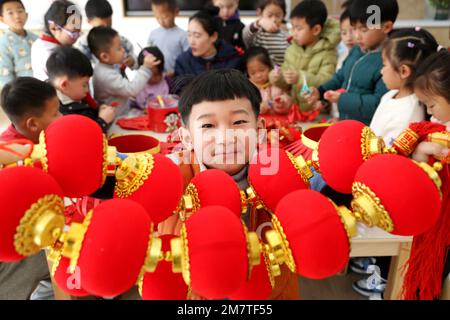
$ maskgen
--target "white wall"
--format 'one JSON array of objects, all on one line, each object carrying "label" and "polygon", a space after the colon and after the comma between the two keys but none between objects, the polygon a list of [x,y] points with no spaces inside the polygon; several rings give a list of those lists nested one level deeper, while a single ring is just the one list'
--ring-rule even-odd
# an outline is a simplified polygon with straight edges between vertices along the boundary
[{"label": "white wall", "polygon": [[[132,41],[135,46],[135,50],[139,51],[138,43],[142,46],[146,46],[147,38],[151,31],[159,27],[159,26],[155,19],[151,17],[125,17],[122,0],[109,0],[114,9],[113,22],[113,27],[123,35]],[[52,2],[52,0],[22,0],[27,10],[29,17],[26,28],[32,30],[43,30],[43,16]],[[84,7],[87,0],[71,0],[78,5],[83,14],[83,31],[88,32],[89,28],[84,15]],[[177,25],[183,29],[187,29],[188,21],[188,17],[178,17],[176,21]],[[242,20],[245,24],[252,22],[255,18],[242,18]],[[1,24],[0,29],[6,28]]]}]

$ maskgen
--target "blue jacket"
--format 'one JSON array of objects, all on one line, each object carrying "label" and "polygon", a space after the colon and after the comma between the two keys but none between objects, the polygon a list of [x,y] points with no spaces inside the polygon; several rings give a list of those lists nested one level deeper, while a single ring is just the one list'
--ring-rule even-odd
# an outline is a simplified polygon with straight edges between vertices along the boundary
[{"label": "blue jacket", "polygon": [[348,91],[342,94],[338,102],[338,106],[340,114],[340,120],[346,120],[350,119],[359,121],[369,126],[383,95],[388,92],[381,75],[382,63],[381,51],[374,51],[365,53],[356,45],[350,52],[341,69],[335,74],[331,80],[322,85],[319,89],[322,96],[327,90],[337,90],[343,88]]},{"label": "blue jacket", "polygon": [[206,71],[218,69],[235,69],[242,70],[242,60],[237,51],[229,44],[222,40],[218,40],[216,44],[217,54],[212,60],[206,60],[200,57],[194,57],[191,49],[183,53],[177,58],[175,68],[175,76],[188,75],[198,75]]}]

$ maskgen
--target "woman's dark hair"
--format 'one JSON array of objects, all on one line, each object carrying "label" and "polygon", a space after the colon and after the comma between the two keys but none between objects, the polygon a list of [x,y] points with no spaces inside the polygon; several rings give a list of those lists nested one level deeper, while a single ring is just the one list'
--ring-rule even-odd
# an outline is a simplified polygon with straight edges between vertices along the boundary
[{"label": "woman's dark hair", "polygon": [[59,26],[64,27],[69,21],[72,18],[74,22],[79,22],[81,27],[81,18],[82,16],[80,11],[77,6],[73,3],[69,1],[65,0],[57,0],[53,1],[50,7],[47,11],[44,16],[44,24],[46,33],[51,34],[49,25],[49,21],[52,21]]},{"label": "woman's dark hair", "polygon": [[413,86],[414,76],[418,66],[422,61],[432,54],[437,52],[438,44],[435,38],[428,31],[421,29],[407,28],[409,29],[401,29],[393,32],[383,46],[383,53],[393,67],[395,71],[399,72],[401,65],[406,65],[411,69],[412,73],[405,85],[411,89]]},{"label": "woman's dark hair", "polygon": [[422,62],[418,68],[415,76],[414,89],[418,89],[422,91],[436,95],[446,99],[446,100],[450,105],[450,53],[447,49],[443,49],[438,52],[431,55]]},{"label": "woman's dark hair", "polygon": [[2,90],[0,103],[4,111],[8,117],[13,123],[17,123],[19,121],[26,115],[30,114],[38,117],[44,114],[46,103],[49,99],[56,97],[56,91],[54,87],[48,83],[39,80],[31,77],[19,77],[5,85]]},{"label": "woman's dark hair", "polygon": [[56,77],[61,76],[66,76],[70,79],[81,77],[91,77],[93,74],[93,69],[91,63],[87,57],[81,52],[77,49],[70,46],[60,46],[55,49],[48,59],[46,65],[48,76],[50,81],[53,81]]},{"label": "woman's dark hair", "polygon": [[281,8],[285,16],[287,12],[287,8],[286,3],[284,0],[261,0],[259,3],[257,8],[262,11],[264,11],[265,8],[272,4]]},{"label": "woman's dark hair", "polygon": [[139,53],[138,58],[138,65],[141,66],[143,65],[145,57],[145,52],[152,54],[157,60],[161,61],[157,68],[162,74],[164,71],[164,67],[165,61],[164,56],[160,49],[157,47],[146,47]]},{"label": "woman's dark hair", "polygon": [[221,27],[220,23],[220,19],[218,15],[219,13],[219,8],[211,5],[207,5],[204,9],[199,11],[189,18],[189,22],[196,21],[202,25],[203,29],[207,32],[210,37],[215,33],[219,33]]},{"label": "woman's dark hair", "polygon": [[267,66],[271,70],[272,70],[274,66],[273,65],[272,61],[271,61],[269,52],[263,47],[254,46],[247,49],[243,57],[244,65],[245,67],[248,63],[248,62],[254,59],[258,59],[261,63]]},{"label": "woman's dark hair", "polygon": [[256,117],[259,116],[261,100],[261,94],[257,87],[252,84],[242,72],[231,69],[220,69],[206,72],[198,76],[185,87],[182,92],[181,98],[179,102],[179,110],[184,124],[187,125],[193,106],[207,101],[214,102],[244,98],[250,101]]}]

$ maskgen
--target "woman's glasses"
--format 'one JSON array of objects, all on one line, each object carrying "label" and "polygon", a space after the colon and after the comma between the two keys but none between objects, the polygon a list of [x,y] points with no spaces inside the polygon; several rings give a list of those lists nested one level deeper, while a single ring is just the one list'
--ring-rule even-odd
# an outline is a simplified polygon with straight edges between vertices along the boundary
[{"label": "woman's glasses", "polygon": [[73,40],[77,40],[81,35],[81,31],[72,31],[68,30],[61,26],[57,24],[53,21],[52,20],[48,20],[48,23],[51,24],[55,25],[58,29],[63,31]]}]

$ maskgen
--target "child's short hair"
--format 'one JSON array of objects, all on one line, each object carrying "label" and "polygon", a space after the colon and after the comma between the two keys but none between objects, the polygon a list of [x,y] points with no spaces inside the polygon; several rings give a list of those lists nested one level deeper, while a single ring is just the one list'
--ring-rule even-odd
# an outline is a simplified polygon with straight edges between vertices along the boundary
[{"label": "child's short hair", "polygon": [[425,92],[434,94],[441,97],[445,98],[450,105],[450,52],[446,49],[442,49],[442,50],[430,56],[422,62],[419,66],[415,76],[414,88],[419,89]]},{"label": "child's short hair", "polygon": [[85,6],[85,12],[88,19],[98,18],[102,18],[102,19],[111,17],[113,14],[113,10],[111,4],[106,0],[88,0]]},{"label": "child's short hair", "polygon": [[50,34],[49,21],[51,21],[60,26],[64,27],[74,15],[82,16],[77,6],[73,3],[69,1],[65,0],[57,0],[53,1],[50,7],[45,14],[44,18],[45,32]]},{"label": "child's short hair", "polygon": [[212,6],[208,6],[205,8],[197,12],[189,18],[189,22],[196,21],[202,25],[203,29],[207,32],[210,37],[215,33],[218,33],[220,30],[220,19],[218,16],[219,12],[219,8]]},{"label": "child's short hair", "polygon": [[0,2],[0,16],[3,16],[3,10],[4,4],[5,4],[9,2],[16,2],[20,4],[23,8],[24,10],[25,8],[25,7],[21,0],[3,0],[1,1]]},{"label": "child's short hair", "polygon": [[403,29],[396,31],[390,35],[389,39],[383,45],[383,52],[396,72],[400,70],[401,65],[408,65],[412,71],[411,77],[407,80],[406,85],[408,87],[413,87],[413,82],[414,74],[420,62],[432,54],[435,53],[439,45],[433,35],[423,29],[407,28],[409,29]]},{"label": "child's short hair", "polygon": [[152,5],[160,6],[161,5],[167,5],[169,9],[173,12],[174,12],[178,9],[178,5],[176,0],[153,0],[151,1]]},{"label": "child's short hair", "polygon": [[266,48],[258,46],[254,46],[247,49],[243,57],[243,60],[246,66],[249,61],[253,59],[257,59],[263,64],[267,66],[271,70],[274,68],[273,64],[268,51]]},{"label": "child's short hair", "polygon": [[91,64],[89,60],[83,53],[76,49],[70,46],[60,46],[54,50],[48,59],[46,65],[48,75],[50,81],[53,81],[56,77],[61,76],[66,76],[70,79],[81,77],[92,77],[93,73],[93,69]]},{"label": "child's short hair", "polygon": [[272,4],[277,6],[281,8],[285,16],[287,12],[287,8],[286,3],[284,0],[260,0],[260,1],[257,8],[262,11],[264,11],[265,8]]},{"label": "child's short hair", "polygon": [[1,103],[2,108],[10,120],[14,123],[19,121],[26,115],[30,114],[39,117],[45,112],[45,103],[50,99],[56,97],[56,90],[50,84],[31,77],[19,77],[5,85],[1,93]]},{"label": "child's short hair", "polygon": [[152,54],[157,60],[161,61],[161,63],[157,66],[158,70],[162,73],[164,72],[164,67],[165,61],[164,56],[162,52],[158,47],[154,46],[152,47],[147,47],[145,48],[139,53],[138,58],[138,65],[141,66],[143,65],[145,57],[145,52]]},{"label": "child's short hair", "polygon": [[374,15],[374,11],[368,10],[370,6],[371,7],[377,7],[379,10],[380,16],[379,18],[381,23],[389,22],[389,21],[394,23],[397,19],[399,12],[399,8],[397,0],[352,0],[348,8],[350,13],[350,19],[352,24],[360,23],[364,25],[367,25],[368,20]]},{"label": "child's short hair", "polygon": [[320,25],[323,29],[328,16],[328,12],[326,7],[324,3],[320,0],[303,0],[293,9],[291,13],[290,18],[304,18],[311,29],[312,28],[317,25]]},{"label": "child's short hair", "polygon": [[231,69],[223,69],[205,72],[197,77],[184,88],[179,103],[179,110],[184,124],[187,125],[191,111],[193,106],[207,101],[214,102],[244,98],[250,101],[256,117],[259,116],[261,100],[261,95],[257,87],[252,84],[242,72]]},{"label": "child's short hair", "polygon": [[99,59],[100,54],[104,52],[108,52],[111,47],[114,38],[119,35],[117,31],[109,27],[101,26],[97,26],[99,27],[95,27],[89,32],[87,40],[88,40],[88,45],[92,53]]},{"label": "child's short hair", "polygon": [[341,13],[340,18],[340,23],[342,24],[345,20],[350,19],[350,13],[348,9],[343,9],[345,10]]}]

